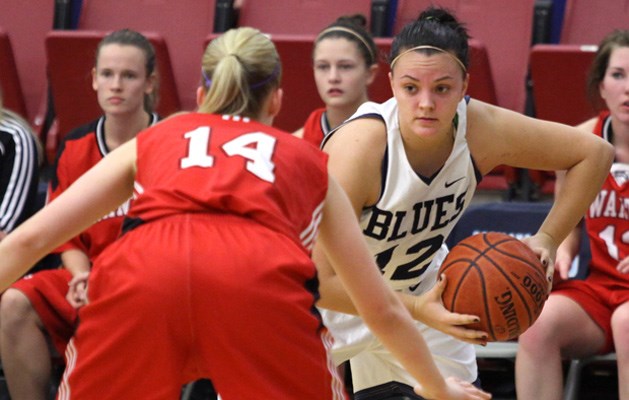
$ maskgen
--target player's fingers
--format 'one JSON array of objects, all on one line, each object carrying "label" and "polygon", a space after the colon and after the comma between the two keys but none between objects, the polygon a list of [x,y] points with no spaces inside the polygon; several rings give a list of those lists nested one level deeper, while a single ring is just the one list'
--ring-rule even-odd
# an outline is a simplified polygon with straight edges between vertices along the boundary
[{"label": "player's fingers", "polygon": [[424,396],[423,390],[423,386],[419,383],[415,385],[413,389],[415,393],[421,396]]},{"label": "player's fingers", "polygon": [[459,340],[464,341],[468,343],[482,345],[486,345],[488,337],[487,333],[482,331],[470,329],[459,327],[452,327],[444,331],[449,335],[454,337]]},{"label": "player's fingers", "polygon": [[626,259],[621,260],[617,266],[617,270],[622,273],[626,273],[629,272],[629,259],[625,258]]},{"label": "player's fingers", "polygon": [[438,278],[436,284],[431,288],[427,294],[429,298],[435,299],[439,299],[441,302],[442,294],[445,290],[446,284],[446,278],[445,274],[441,274]]},{"label": "player's fingers", "polygon": [[462,314],[451,312],[447,316],[446,322],[451,325],[467,325],[476,323],[480,322],[480,318],[478,316],[467,314]]},{"label": "player's fingers", "polygon": [[546,277],[548,284],[547,294],[548,292],[549,294],[552,288],[554,272],[555,271],[554,264],[553,260],[549,257],[544,257],[543,253],[540,259],[542,263],[546,268]]},{"label": "player's fingers", "polygon": [[486,392],[481,389],[477,387],[472,383],[456,378],[456,382],[462,387],[463,387],[465,391],[470,397],[472,399],[480,400],[491,399],[492,395],[490,393]]}]

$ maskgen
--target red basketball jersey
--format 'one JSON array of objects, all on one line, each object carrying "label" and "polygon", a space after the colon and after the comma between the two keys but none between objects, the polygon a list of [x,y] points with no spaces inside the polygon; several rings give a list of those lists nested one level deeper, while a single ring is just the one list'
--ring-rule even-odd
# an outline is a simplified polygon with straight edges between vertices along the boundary
[{"label": "red basketball jersey", "polygon": [[145,222],[181,213],[229,213],[253,220],[276,231],[283,233],[310,251],[320,216],[321,207],[327,191],[327,155],[287,133],[245,118],[191,113],[171,118],[139,134],[137,141],[136,197],[128,214],[129,224]]},{"label": "red basketball jersey", "polygon": [[[618,272],[616,268],[619,261],[629,256],[629,165],[615,162],[596,198],[590,207],[586,215],[586,226],[591,248],[592,258],[590,264],[590,274],[607,276],[618,281],[627,281],[629,276]],[[599,117],[594,133],[611,142],[612,138],[611,119],[608,112],[602,112]]]},{"label": "red basketball jersey", "polygon": [[[54,174],[49,185],[48,201],[52,201],[56,198],[81,176],[108,154],[109,150],[106,143],[104,126],[105,116],[90,123],[77,128],[68,134],[64,139],[58,151]],[[71,249],[79,249],[86,253],[89,259],[92,260],[101,253],[103,249],[117,238],[120,233],[120,228],[125,214],[129,206],[128,201],[120,207],[102,218],[79,235],[55,250],[59,253]],[[159,119],[156,114],[152,114],[150,124],[156,123]]]},{"label": "red basketball jersey", "polygon": [[303,129],[303,139],[319,148],[325,136],[330,130],[325,114],[326,108],[320,108],[311,113],[305,123]]}]

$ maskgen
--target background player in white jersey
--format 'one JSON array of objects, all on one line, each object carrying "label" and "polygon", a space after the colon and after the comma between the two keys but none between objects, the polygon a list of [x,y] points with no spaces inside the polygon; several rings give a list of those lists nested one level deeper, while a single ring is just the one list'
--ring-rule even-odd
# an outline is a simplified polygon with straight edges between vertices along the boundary
[{"label": "background player in white jersey", "polygon": [[[585,222],[578,226],[558,248],[556,262],[558,274],[553,290],[539,318],[532,327],[519,338],[519,346],[516,362],[516,384],[518,399],[561,399],[563,390],[562,358],[579,358],[616,351],[618,368],[619,399],[629,400],[629,290],[629,243],[627,237],[629,223],[629,30],[619,30],[608,34],[599,45],[588,78],[588,89],[595,106],[602,97],[604,109],[598,116],[583,123],[577,127],[601,137],[614,145],[616,157],[603,186],[585,216]],[[568,272],[574,258],[578,254],[582,229],[587,229],[592,258],[588,264],[589,274],[585,280],[568,280]],[[557,194],[574,195],[563,183],[565,175],[561,170],[557,175]]]},{"label": "background player in white jersey", "polygon": [[329,336],[314,305],[318,294],[316,272],[310,254],[315,238],[320,241],[337,269],[361,314],[421,384],[416,391],[438,399],[487,399],[491,396],[456,378],[443,379],[405,308],[382,280],[361,235],[345,193],[327,172],[327,156],[310,144],[270,126],[281,105],[279,57],[270,39],[253,28],[230,30],[210,43],[203,57],[204,84],[198,91],[199,112],[174,116],[146,130],[102,160],[48,206],[0,242],[0,291],[40,256],[85,228],[137,192],[125,222],[125,233],[96,259],[90,279],[89,301],[80,311],[81,322],[67,350],[69,360],[58,398],[116,400],[146,398],[175,399],[183,382],[203,377],[211,378],[223,399],[341,399],[345,396],[326,352]]},{"label": "background player in white jersey", "polygon": [[[348,194],[374,258],[388,284],[398,291],[412,312],[414,307],[413,295],[427,292],[435,285],[437,269],[445,253],[443,243],[471,200],[477,184],[484,175],[499,165],[549,170],[568,169],[565,185],[568,190],[558,197],[548,216],[536,234],[526,241],[548,268],[550,281],[556,248],[577,223],[603,181],[613,156],[611,146],[600,139],[568,126],[532,119],[508,110],[465,97],[468,80],[468,35],[464,27],[446,10],[430,7],[395,37],[392,47],[390,79],[394,97],[383,104],[365,103],[352,118],[327,137],[323,149],[330,154],[329,170]],[[326,313],[324,320],[336,338],[334,353],[338,363],[350,358],[355,399],[417,398],[411,389],[415,382],[371,334],[359,318],[344,313]],[[478,382],[474,347],[445,334],[440,330],[472,343],[482,342],[474,332],[415,315],[424,336],[442,373],[456,376],[468,382]],[[322,306],[337,307],[344,295],[339,285],[322,286]],[[337,309],[351,314],[353,308],[347,297],[346,307]],[[316,253],[316,259],[324,270],[324,261]]]}]

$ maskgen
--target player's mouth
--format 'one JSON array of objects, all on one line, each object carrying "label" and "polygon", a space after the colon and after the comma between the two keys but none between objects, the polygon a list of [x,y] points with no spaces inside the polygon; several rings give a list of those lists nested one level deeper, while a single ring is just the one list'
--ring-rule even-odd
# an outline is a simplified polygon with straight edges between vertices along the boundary
[{"label": "player's mouth", "polygon": [[123,98],[119,97],[110,97],[108,100],[109,103],[112,104],[117,105],[121,104],[124,100]]},{"label": "player's mouth", "polygon": [[328,96],[333,97],[337,97],[343,95],[344,92],[340,89],[336,88],[332,88],[327,91]]}]

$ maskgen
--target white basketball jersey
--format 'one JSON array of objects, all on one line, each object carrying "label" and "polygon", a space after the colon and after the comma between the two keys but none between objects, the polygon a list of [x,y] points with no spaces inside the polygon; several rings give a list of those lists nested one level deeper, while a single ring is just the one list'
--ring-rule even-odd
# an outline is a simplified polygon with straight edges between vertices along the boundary
[{"label": "white basketball jersey", "polygon": [[360,218],[360,223],[365,237],[381,271],[394,289],[422,293],[434,285],[438,265],[430,268],[431,260],[440,249],[465,209],[470,203],[476,187],[478,177],[466,142],[466,104],[465,99],[458,105],[456,127],[452,152],[441,169],[432,177],[420,177],[412,168],[406,156],[397,118],[397,101],[390,100],[382,104],[366,103],[356,113],[381,115],[387,128],[387,149],[383,167],[384,181],[381,195],[376,205],[364,210]]},{"label": "white basketball jersey", "polygon": [[[420,294],[432,288],[436,282],[438,269],[447,252],[445,240],[470,203],[480,176],[474,165],[466,141],[466,118],[467,104],[464,99],[458,104],[452,152],[441,169],[432,177],[419,177],[412,168],[406,156],[399,128],[397,102],[393,99],[381,104],[370,102],[364,103],[350,119],[363,118],[379,118],[385,123],[387,132],[387,147],[382,167],[383,185],[380,197],[375,205],[365,209],[360,217],[360,224],[365,238],[384,277],[393,289],[409,293]],[[335,337],[333,355],[337,363],[356,357],[352,362],[352,373],[356,390],[395,380],[412,384],[410,376],[401,369],[391,366],[385,367],[356,361],[371,358],[363,352],[378,354],[384,350],[359,317],[322,309],[325,323]],[[445,376],[454,375],[469,381],[475,380],[477,372],[473,346],[462,342],[418,322],[419,327],[432,352],[438,367]],[[380,353],[376,358],[387,363]],[[388,362],[398,364],[392,358]]]}]

